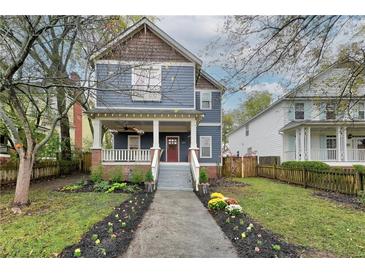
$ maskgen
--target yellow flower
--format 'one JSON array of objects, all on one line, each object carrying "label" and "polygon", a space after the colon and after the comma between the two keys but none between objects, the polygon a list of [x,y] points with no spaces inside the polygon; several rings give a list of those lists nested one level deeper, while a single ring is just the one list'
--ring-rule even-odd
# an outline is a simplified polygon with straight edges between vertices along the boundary
[{"label": "yellow flower", "polygon": [[213,199],[213,198],[217,198],[224,199],[224,195],[218,192],[213,192],[215,193],[212,193],[210,197]]}]

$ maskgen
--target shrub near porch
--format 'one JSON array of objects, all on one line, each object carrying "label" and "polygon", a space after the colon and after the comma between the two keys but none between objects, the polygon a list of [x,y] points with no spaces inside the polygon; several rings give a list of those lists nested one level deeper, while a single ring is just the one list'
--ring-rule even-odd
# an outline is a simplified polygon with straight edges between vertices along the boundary
[{"label": "shrub near porch", "polygon": [[217,190],[223,193],[223,194],[238,199],[244,211],[266,228],[281,235],[288,242],[313,248],[326,254],[331,254],[341,257],[365,257],[365,212],[344,207],[344,206],[316,197],[312,194],[314,190],[301,188],[280,183],[274,183],[272,180],[259,178],[236,179],[251,185],[243,188],[235,187],[222,187]]},{"label": "shrub near porch", "polygon": [[58,192],[52,190],[36,187],[30,191],[30,198],[32,202],[31,207],[23,209],[22,215],[14,215],[9,208],[9,204],[13,197],[13,191],[3,192],[0,198],[0,222],[1,226],[0,249],[0,257],[54,257],[66,247],[79,241],[82,235],[92,227],[92,225],[101,220],[111,212],[113,208],[128,198],[128,194],[112,193],[70,193],[70,194]]}]

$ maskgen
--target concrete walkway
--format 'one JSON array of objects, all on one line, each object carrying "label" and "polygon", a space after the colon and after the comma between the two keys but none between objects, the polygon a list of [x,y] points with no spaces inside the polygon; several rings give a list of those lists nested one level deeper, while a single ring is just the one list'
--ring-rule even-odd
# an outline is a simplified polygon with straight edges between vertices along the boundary
[{"label": "concrete walkway", "polygon": [[145,215],[135,237],[123,257],[194,257],[205,258],[209,257],[213,258],[218,257],[237,257],[236,252],[230,241],[221,230],[212,217],[193,192],[181,191],[172,191],[158,190],[149,210]]}]

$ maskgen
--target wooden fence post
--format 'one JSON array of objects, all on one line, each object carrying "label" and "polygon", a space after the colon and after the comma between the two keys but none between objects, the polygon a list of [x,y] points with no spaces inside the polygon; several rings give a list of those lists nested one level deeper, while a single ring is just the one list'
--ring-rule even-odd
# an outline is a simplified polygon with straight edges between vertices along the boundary
[{"label": "wooden fence post", "polygon": [[309,176],[307,175],[309,175],[307,170],[304,169],[304,177],[303,175],[304,179],[303,181],[304,187],[305,188],[307,188],[307,179]]},{"label": "wooden fence post", "polygon": [[277,173],[276,175],[277,171],[276,165],[274,165],[273,168],[274,179],[276,180],[277,178]]},{"label": "wooden fence post", "polygon": [[359,172],[356,171],[355,178],[355,194],[359,194],[357,193],[362,190],[362,183],[361,181],[363,180],[361,180]]},{"label": "wooden fence post", "polygon": [[241,163],[241,178],[244,178],[244,159],[242,155],[240,159]]}]

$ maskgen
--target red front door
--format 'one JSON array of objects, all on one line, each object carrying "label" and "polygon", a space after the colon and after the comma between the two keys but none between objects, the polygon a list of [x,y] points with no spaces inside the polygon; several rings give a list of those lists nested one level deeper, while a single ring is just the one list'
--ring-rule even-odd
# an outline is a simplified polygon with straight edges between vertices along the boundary
[{"label": "red front door", "polygon": [[177,162],[180,160],[178,159],[179,153],[179,138],[177,137],[168,137],[166,138],[167,148],[167,157],[166,161],[169,162]]}]

